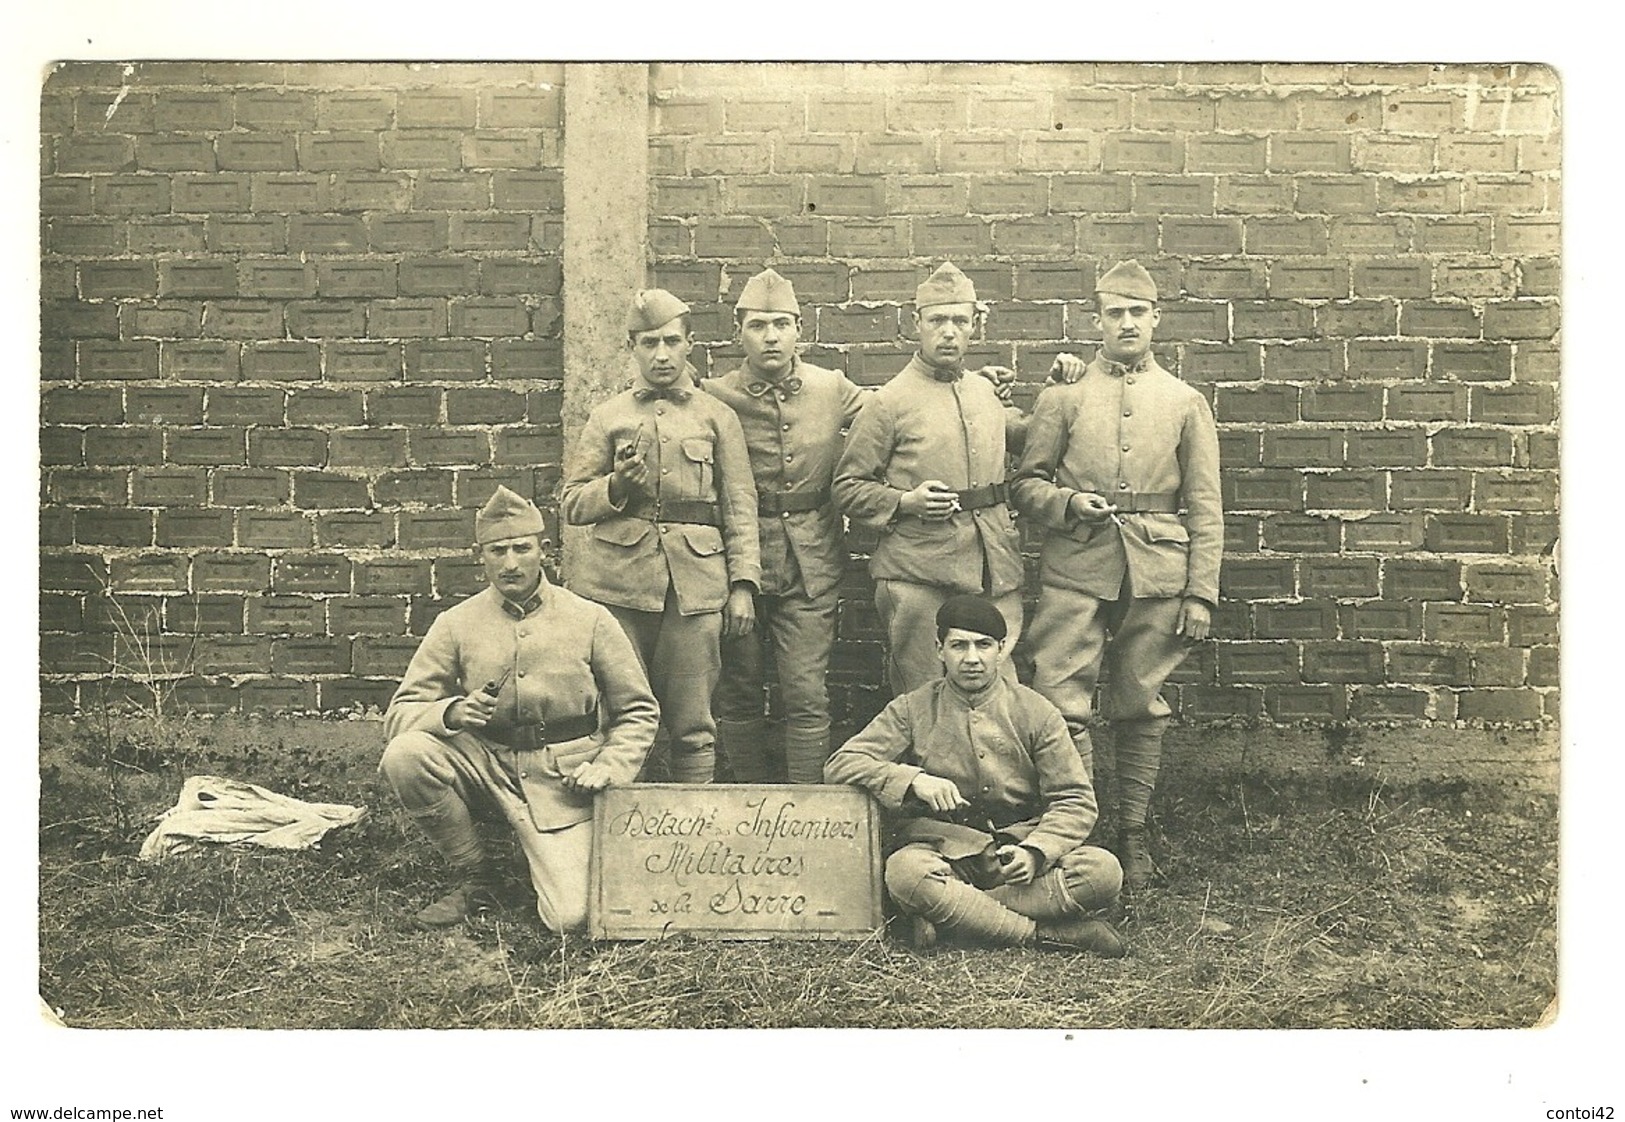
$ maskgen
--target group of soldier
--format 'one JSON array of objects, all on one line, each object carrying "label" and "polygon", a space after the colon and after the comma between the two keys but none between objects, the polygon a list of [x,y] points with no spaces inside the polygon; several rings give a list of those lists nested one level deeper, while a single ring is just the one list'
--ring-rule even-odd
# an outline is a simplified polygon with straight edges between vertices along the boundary
[{"label": "group of soldier", "polygon": [[[922,948],[938,938],[1125,953],[1110,917],[1123,890],[1141,891],[1155,874],[1144,831],[1170,710],[1160,691],[1191,645],[1207,636],[1216,599],[1222,536],[1216,427],[1205,397],[1159,366],[1150,349],[1160,315],[1154,279],[1132,260],[1109,269],[1095,286],[1101,347],[1091,362],[1060,355],[1029,417],[1011,402],[1012,370],[964,367],[985,315],[970,279],[947,263],[916,290],[917,354],[887,383],[871,391],[800,357],[801,310],[791,283],[770,268],[749,279],[738,300],[735,326],[745,359],[737,369],[702,381],[688,360],[693,341],[689,307],[664,289],[637,293],[626,325],[637,372],[630,387],[595,407],[567,454],[560,517],[586,530],[561,589],[543,573],[544,520],[532,501],[500,487],[476,517],[476,549],[490,587],[437,617],[388,710],[382,774],[455,873],[457,887],[415,916],[424,927],[454,924],[496,894],[474,812],[496,809],[521,838],[543,922],[559,932],[585,927],[593,791],[645,777],[656,759],[671,782],[857,783],[894,814],[884,882]],[[843,519],[876,532],[870,563],[894,700],[865,729],[832,753],[827,672],[836,635],[837,591],[847,560]],[[1028,631],[1033,687],[1018,684],[1010,654],[1023,629],[1020,514],[1044,528],[1039,601]],[[1113,730],[1115,769],[1097,785],[1089,726],[1097,691]],[[771,663],[778,681],[776,722],[768,722],[764,681]]]}]

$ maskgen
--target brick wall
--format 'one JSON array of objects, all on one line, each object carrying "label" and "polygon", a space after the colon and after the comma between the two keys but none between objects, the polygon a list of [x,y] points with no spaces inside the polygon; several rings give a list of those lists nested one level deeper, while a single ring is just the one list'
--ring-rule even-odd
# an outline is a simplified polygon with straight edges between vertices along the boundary
[{"label": "brick wall", "polygon": [[[49,77],[42,98],[41,664],[45,707],[68,710],[107,689],[129,693],[146,657],[188,675],[176,703],[197,708],[332,709],[385,702],[425,626],[439,608],[478,587],[468,550],[474,510],[498,482],[544,497],[553,491],[561,458],[560,271],[562,66],[152,63],[133,66],[68,64]],[[111,617],[120,613],[151,642],[125,642]]]},{"label": "brick wall", "polygon": [[[1556,582],[1549,553],[1557,534],[1558,108],[1554,75],[1536,67],[1225,65],[655,66],[651,84],[651,229],[655,279],[695,302],[714,365],[731,365],[730,309],[743,282],[766,258],[797,284],[810,358],[873,385],[896,373],[910,353],[912,289],[940,259],[955,259],[993,307],[978,358],[1017,366],[1029,402],[1057,351],[1091,352],[1090,301],[1097,271],[1131,255],[1151,268],[1165,297],[1158,357],[1211,398],[1221,428],[1228,527],[1218,637],[1190,657],[1168,692],[1184,718],[1530,720],[1557,716]],[[862,720],[880,700],[880,638],[860,557],[850,578],[835,673],[843,716]]]},{"label": "brick wall", "polygon": [[[1018,366],[1027,403],[1057,350],[1089,353],[1089,294],[1101,264],[1137,255],[1166,292],[1159,356],[1212,398],[1222,431],[1229,531],[1218,639],[1192,655],[1169,692],[1185,718],[1528,720],[1557,714],[1556,583],[1548,550],[1557,533],[1558,111],[1555,77],[1539,68],[1257,65],[651,66],[649,137],[652,277],[697,305],[703,365],[731,363],[730,306],[745,278],[769,259],[798,285],[811,357],[873,385],[898,370],[911,351],[908,305],[916,281],[945,256],[965,267],[993,306],[982,358]],[[540,65],[158,64],[64,66],[42,94],[41,659],[45,706],[65,710],[130,685],[144,648],[189,671],[177,700],[195,708],[335,708],[383,702],[433,613],[477,587],[467,550],[473,511],[498,480],[550,502],[560,463],[561,107],[566,68]],[[834,681],[840,720],[861,720],[881,703],[881,659],[857,536]],[[121,642],[110,611],[151,629],[152,643]]]}]

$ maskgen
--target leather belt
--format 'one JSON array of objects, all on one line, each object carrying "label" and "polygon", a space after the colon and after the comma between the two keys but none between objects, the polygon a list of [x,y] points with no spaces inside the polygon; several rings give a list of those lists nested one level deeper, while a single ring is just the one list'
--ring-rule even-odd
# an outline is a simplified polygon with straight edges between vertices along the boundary
[{"label": "leather belt", "polygon": [[958,492],[959,510],[970,511],[995,506],[1007,501],[1008,495],[1007,483],[1002,482],[985,486],[965,489]]},{"label": "leather belt", "polygon": [[594,734],[598,729],[598,719],[596,713],[583,716],[557,719],[553,721],[497,728],[489,726],[478,732],[484,738],[514,750],[536,750],[548,745],[577,739]]},{"label": "leather belt", "polygon": [[640,500],[628,504],[624,513],[628,516],[655,522],[689,523],[721,527],[719,506],[715,503],[691,500],[665,500],[654,502]]},{"label": "leather belt", "polygon": [[1110,503],[1116,506],[1119,513],[1178,513],[1180,509],[1180,498],[1178,492],[1135,492],[1102,490],[1097,492]]},{"label": "leather belt", "polygon": [[828,505],[831,500],[831,493],[827,490],[812,492],[790,492],[786,493],[758,492],[758,509],[761,514],[781,514],[814,511]]}]

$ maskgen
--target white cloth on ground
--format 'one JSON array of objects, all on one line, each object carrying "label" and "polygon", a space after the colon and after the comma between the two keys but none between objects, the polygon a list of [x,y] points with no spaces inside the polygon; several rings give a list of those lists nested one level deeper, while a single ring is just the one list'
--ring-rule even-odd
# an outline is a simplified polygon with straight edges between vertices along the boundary
[{"label": "white cloth on ground", "polygon": [[365,808],[333,803],[311,803],[280,794],[254,784],[210,775],[199,775],[186,778],[176,805],[165,812],[155,830],[145,839],[138,856],[147,860],[194,850],[199,842],[224,843],[248,843],[274,849],[299,850],[313,847],[331,829],[356,824],[368,814]]}]

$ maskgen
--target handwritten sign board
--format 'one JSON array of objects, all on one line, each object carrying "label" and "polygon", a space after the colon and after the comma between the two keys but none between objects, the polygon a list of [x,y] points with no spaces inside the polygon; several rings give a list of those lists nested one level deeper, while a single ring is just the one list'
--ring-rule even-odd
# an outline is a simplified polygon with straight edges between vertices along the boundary
[{"label": "handwritten sign board", "polygon": [[645,784],[605,789],[596,799],[589,926],[592,936],[604,939],[649,939],[677,932],[728,939],[858,939],[882,927],[878,816],[868,794],[850,786]]}]

